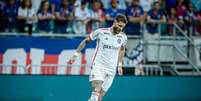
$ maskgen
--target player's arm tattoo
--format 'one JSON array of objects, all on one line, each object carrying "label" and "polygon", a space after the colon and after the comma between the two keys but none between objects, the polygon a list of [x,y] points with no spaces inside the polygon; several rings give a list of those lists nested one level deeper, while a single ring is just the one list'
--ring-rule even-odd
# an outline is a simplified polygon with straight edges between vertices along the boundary
[{"label": "player's arm tattoo", "polygon": [[79,45],[76,51],[77,51],[79,54],[84,47],[85,49],[86,44],[92,41],[90,39],[89,37],[86,37]]}]

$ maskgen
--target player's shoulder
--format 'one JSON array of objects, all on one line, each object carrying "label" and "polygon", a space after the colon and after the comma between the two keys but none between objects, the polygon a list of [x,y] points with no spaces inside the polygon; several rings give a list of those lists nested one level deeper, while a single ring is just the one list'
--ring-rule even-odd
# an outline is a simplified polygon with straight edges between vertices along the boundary
[{"label": "player's shoulder", "polygon": [[98,32],[102,35],[104,35],[108,34],[109,36],[110,32],[110,29],[108,28],[99,28],[95,31]]},{"label": "player's shoulder", "polygon": [[99,28],[94,31],[97,31],[104,32],[105,31],[109,31],[109,28]]},{"label": "player's shoulder", "polygon": [[120,34],[123,38],[127,39],[127,36],[125,32],[120,32]]},{"label": "player's shoulder", "polygon": [[99,28],[100,31],[109,31],[111,29],[107,28]]},{"label": "player's shoulder", "polygon": [[124,32],[120,32],[120,34],[126,36],[126,33]]}]

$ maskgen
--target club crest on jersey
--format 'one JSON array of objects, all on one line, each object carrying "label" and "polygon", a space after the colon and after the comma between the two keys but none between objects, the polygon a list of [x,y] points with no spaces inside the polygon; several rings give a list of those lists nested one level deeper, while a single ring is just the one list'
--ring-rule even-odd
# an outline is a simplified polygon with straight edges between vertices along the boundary
[{"label": "club crest on jersey", "polygon": [[108,40],[107,36],[105,39],[106,40]]},{"label": "club crest on jersey", "polygon": [[121,39],[117,39],[117,43],[120,44],[121,44]]}]

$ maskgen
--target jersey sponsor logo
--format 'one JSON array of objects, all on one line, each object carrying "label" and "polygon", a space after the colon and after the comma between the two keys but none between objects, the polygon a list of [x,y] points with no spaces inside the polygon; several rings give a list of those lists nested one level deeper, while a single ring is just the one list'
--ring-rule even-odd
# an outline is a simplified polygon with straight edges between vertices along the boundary
[{"label": "jersey sponsor logo", "polygon": [[123,37],[119,35],[116,37],[121,38]]},{"label": "jersey sponsor logo", "polygon": [[104,49],[114,49],[114,50],[119,48],[117,47],[116,47],[108,45],[104,45],[103,48]]}]

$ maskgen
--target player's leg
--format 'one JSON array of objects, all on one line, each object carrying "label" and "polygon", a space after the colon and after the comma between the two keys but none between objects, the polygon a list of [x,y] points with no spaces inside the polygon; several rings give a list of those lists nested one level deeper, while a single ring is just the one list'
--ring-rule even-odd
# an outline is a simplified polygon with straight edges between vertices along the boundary
[{"label": "player's leg", "polygon": [[99,98],[100,93],[103,83],[105,75],[105,74],[102,69],[98,68],[93,68],[91,71],[89,78],[90,82],[91,80],[92,89],[91,98],[90,96],[89,101],[98,101],[98,96]]},{"label": "player's leg", "polygon": [[101,90],[103,82],[104,81],[99,80],[95,80],[93,81],[92,82],[92,91],[91,96],[89,100],[90,101],[98,101],[98,99],[100,95]]},{"label": "player's leg", "polygon": [[101,91],[100,92],[99,101],[102,101],[102,99],[105,95],[108,90],[111,86],[112,85],[115,74],[110,75],[112,74],[107,74],[104,81],[102,85]]},{"label": "player's leg", "polygon": [[104,97],[106,93],[103,89],[102,87],[100,93],[98,100],[98,101],[102,101],[103,95]]}]

